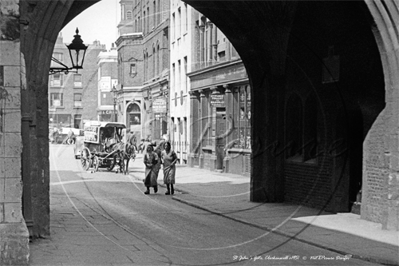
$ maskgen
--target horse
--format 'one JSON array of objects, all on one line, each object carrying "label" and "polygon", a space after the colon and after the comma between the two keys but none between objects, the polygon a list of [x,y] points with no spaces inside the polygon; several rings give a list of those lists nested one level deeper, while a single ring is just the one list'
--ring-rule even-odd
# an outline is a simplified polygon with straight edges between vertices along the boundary
[{"label": "horse", "polygon": [[[129,173],[128,168],[130,159],[134,160],[136,156],[136,152],[137,148],[134,144],[120,142],[113,145],[112,150],[115,151],[114,161],[114,165],[116,164],[116,160],[119,159],[119,163],[118,163],[120,171],[125,175]],[[115,172],[118,173],[118,170]]]}]

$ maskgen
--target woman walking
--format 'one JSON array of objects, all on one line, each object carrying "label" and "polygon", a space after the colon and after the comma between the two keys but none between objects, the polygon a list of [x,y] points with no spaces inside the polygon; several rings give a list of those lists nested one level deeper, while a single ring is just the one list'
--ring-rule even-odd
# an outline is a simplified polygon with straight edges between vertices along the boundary
[{"label": "woman walking", "polygon": [[153,168],[154,174],[155,172],[156,179],[158,179],[158,175],[161,168],[161,159],[162,153],[161,146],[159,145],[157,146],[155,141],[153,141],[152,144],[153,149],[154,149],[153,153],[156,153],[158,157],[158,159],[157,163]]},{"label": "woman walking", "polygon": [[163,170],[164,172],[164,183],[167,187],[167,191],[165,194],[167,195],[174,194],[175,175],[176,167],[175,165],[177,161],[177,156],[175,152],[171,150],[171,146],[170,142],[165,142],[164,146],[165,150],[162,151]]},{"label": "woman walking", "polygon": [[156,170],[157,164],[160,159],[154,151],[153,153],[153,147],[152,145],[148,145],[146,150],[147,152],[144,156],[145,171],[145,175],[144,184],[145,185],[147,189],[144,193],[145,194],[150,194],[150,187],[154,187],[154,193],[157,193],[158,189],[157,182],[157,175]]}]

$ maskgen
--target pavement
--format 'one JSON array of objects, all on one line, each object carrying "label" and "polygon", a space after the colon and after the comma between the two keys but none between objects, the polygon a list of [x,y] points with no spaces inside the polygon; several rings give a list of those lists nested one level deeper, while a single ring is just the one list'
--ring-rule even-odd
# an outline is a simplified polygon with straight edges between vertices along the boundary
[{"label": "pavement", "polygon": [[[399,232],[382,230],[381,224],[360,219],[360,215],[349,213],[329,213],[303,206],[285,203],[257,203],[249,201],[249,177],[218,172],[178,165],[176,173],[175,195],[171,196],[173,199],[207,211],[260,229],[289,237],[308,244],[338,253],[347,258],[355,258],[386,265],[399,265]],[[53,238],[31,243],[32,265],[67,265],[62,262],[68,255],[58,242],[62,241],[67,244],[72,241],[77,241],[69,234],[74,234],[81,224],[86,223],[84,219],[73,219],[73,215],[70,210],[66,211],[65,200],[61,197],[52,198],[50,209],[58,209],[56,213],[51,212],[51,231]],[[109,265],[128,264],[132,262],[124,261],[124,256],[109,254],[98,258],[101,262],[106,264],[107,260],[112,261]],[[131,167],[143,167],[142,155],[139,155],[135,162],[131,163]],[[78,251],[84,254],[94,249],[88,242],[86,251],[81,245]],[[143,180],[142,171],[139,175],[133,171],[129,176],[139,180]],[[94,250],[103,255],[100,244],[96,242]],[[162,186],[162,172],[159,178],[159,185]],[[46,252],[50,252],[52,256],[45,256]],[[107,223],[108,227],[116,223]]]}]

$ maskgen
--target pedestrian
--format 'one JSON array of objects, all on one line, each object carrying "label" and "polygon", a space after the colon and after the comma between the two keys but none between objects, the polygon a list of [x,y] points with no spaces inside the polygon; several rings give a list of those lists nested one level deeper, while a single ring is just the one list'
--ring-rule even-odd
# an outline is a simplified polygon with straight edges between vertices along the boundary
[{"label": "pedestrian", "polygon": [[144,185],[145,185],[147,189],[144,193],[145,194],[150,194],[150,187],[154,187],[154,193],[157,193],[158,189],[157,182],[157,178],[155,170],[156,170],[156,166],[158,162],[160,159],[157,154],[153,151],[153,146],[148,144],[147,149],[145,155],[144,154],[145,174]]},{"label": "pedestrian", "polygon": [[138,149],[139,152],[142,153],[143,153],[144,149],[144,141],[146,140],[142,139],[141,139]]},{"label": "pedestrian", "polygon": [[158,157],[158,161],[156,165],[154,166],[154,170],[156,177],[157,180],[158,178],[159,172],[161,168],[161,157],[162,155],[161,144],[157,146],[155,141],[152,142],[152,146],[154,149],[154,153],[156,153]]},{"label": "pedestrian", "polygon": [[164,143],[164,148],[165,148],[162,152],[162,158],[164,177],[164,183],[167,187],[167,191],[165,194],[167,195],[174,194],[175,175],[176,169],[177,156],[175,152],[171,149],[171,145],[169,141],[168,141]]}]

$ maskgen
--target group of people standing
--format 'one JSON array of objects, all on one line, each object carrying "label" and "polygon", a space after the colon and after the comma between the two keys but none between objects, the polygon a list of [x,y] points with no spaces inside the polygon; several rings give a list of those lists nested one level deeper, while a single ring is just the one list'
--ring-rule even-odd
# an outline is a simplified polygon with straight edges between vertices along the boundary
[{"label": "group of people standing", "polygon": [[171,145],[169,141],[165,141],[156,146],[154,142],[152,145],[147,145],[146,149],[146,153],[144,154],[145,174],[144,184],[147,189],[143,194],[150,194],[150,190],[151,186],[154,190],[154,193],[157,193],[158,189],[158,185],[157,181],[159,172],[161,168],[161,165],[163,165],[163,175],[164,173],[163,181],[167,188],[167,192],[164,194],[169,195],[174,194],[175,175],[176,169],[177,156],[175,152],[171,149]]}]

